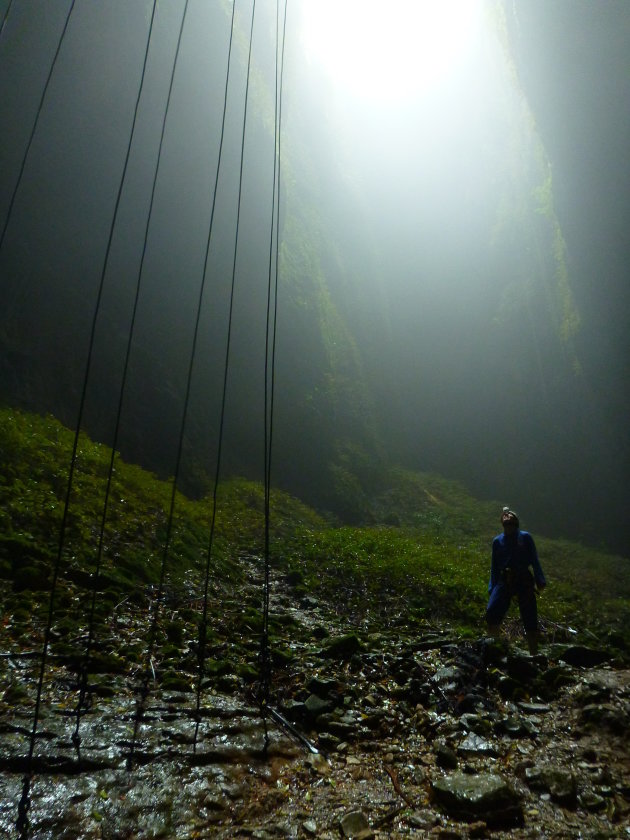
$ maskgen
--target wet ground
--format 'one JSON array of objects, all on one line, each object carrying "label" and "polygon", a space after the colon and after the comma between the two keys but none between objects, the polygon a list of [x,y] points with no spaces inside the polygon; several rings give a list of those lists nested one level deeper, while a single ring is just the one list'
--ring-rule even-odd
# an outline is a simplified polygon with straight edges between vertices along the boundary
[{"label": "wet ground", "polygon": [[[160,662],[136,734],[137,698],[129,672],[102,675],[90,704],[80,715],[78,752],[75,679],[71,668],[53,657],[46,673],[32,760],[27,836],[35,840],[74,840],[80,838],[193,838],[484,837],[630,837],[630,673],[618,656],[549,638],[535,661],[514,641],[509,645],[456,637],[448,627],[428,627],[408,635],[401,616],[379,632],[363,627],[359,616],[351,628],[335,609],[307,598],[297,602],[287,581],[274,581],[271,609],[287,626],[280,646],[292,655],[275,664],[270,702],[287,727],[256,702],[256,683],[236,661],[205,683],[197,715],[194,675],[182,664],[183,683],[170,690],[159,684]],[[2,658],[0,690],[0,837],[14,838],[33,722],[38,660],[9,642]],[[217,651],[230,652],[230,622],[260,585],[260,562],[243,558],[243,590],[222,601],[225,632],[213,638]],[[505,787],[503,805],[489,798],[475,805],[476,792],[468,793],[468,805],[441,799],[438,782],[455,778],[485,783],[490,777]],[[140,619],[131,605],[124,605],[112,630],[121,646],[138,636]]]}]

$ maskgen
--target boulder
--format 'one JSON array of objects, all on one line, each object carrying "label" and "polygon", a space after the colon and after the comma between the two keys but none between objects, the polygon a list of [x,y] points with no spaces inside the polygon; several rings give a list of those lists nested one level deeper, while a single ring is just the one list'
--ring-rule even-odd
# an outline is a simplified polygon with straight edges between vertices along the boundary
[{"label": "boulder", "polygon": [[456,772],[431,782],[432,798],[445,809],[449,816],[469,822],[484,821],[491,827],[505,827],[522,824],[523,814],[521,799],[517,792],[498,774],[482,773],[472,775],[461,772]]}]

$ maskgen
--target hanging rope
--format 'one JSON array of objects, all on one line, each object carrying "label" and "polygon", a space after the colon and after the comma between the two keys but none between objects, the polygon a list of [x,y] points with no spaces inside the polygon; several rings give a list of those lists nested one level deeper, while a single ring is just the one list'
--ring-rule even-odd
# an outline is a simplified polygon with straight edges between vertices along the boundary
[{"label": "hanging rope", "polygon": [[[43,106],[53,73],[58,59],[75,3],[75,0],[71,0],[62,31],[49,71],[39,102],[35,117],[25,151],[22,159],[18,177],[13,190],[10,201],[9,206],[0,238],[0,251],[2,248],[12,213],[15,201],[22,179],[25,169],[26,163],[33,141],[39,121]],[[2,25],[3,30],[10,6],[9,6]]]},{"label": "hanging rope", "polygon": [[[32,768],[35,742],[37,733],[42,693],[53,618],[56,588],[60,570],[64,547],[70,503],[77,457],[79,437],[86,397],[89,374],[94,345],[96,325],[102,296],[105,272],[105,265],[102,274],[93,317],[86,365],[73,443],[57,551],[52,577],[47,619],[44,635],[33,720],[21,798],[18,807],[18,815],[16,826],[21,840],[27,840],[29,827],[28,814],[30,807],[30,791],[33,774]],[[116,202],[114,216],[110,229],[107,253],[110,247],[133,136],[132,130]],[[157,0],[154,0],[140,87],[134,113],[133,128],[135,128],[138,105],[144,79],[148,52]],[[12,206],[35,130],[41,107],[52,73],[51,68],[29,143],[23,162],[21,173],[13,195]],[[54,67],[74,4],[73,0],[66,21],[53,63]],[[2,236],[4,236],[10,215],[10,209]]]},{"label": "hanging rope", "polygon": [[[268,618],[269,620],[271,446],[273,433],[273,392],[275,379],[275,341],[276,343],[278,263],[282,75],[284,63],[287,3],[284,8],[281,68],[278,67],[279,10],[276,8],[276,119],[274,129],[273,203],[269,255],[267,330],[265,348],[265,595],[264,595],[263,678],[263,707],[269,700],[270,668]],[[154,1],[132,126],[115,205],[93,319],[69,474],[57,556],[52,579],[48,618],[44,636],[37,695],[22,797],[19,805],[17,826],[21,838],[28,838],[32,765],[54,609],[55,592],[62,558],[87,387],[92,366],[95,334],[114,232],[137,122],[158,0]],[[161,132],[124,366],[90,601],[88,640],[79,674],[78,697],[74,715],[75,727],[72,738],[80,762],[80,721],[86,708],[88,668],[94,640],[95,610],[117,442],[149,232],[166,125],[189,0],[185,0]],[[213,504],[205,572],[203,616],[200,625],[199,662],[194,750],[197,742],[207,635],[208,595],[224,431],[241,210],[245,148],[256,0],[252,1],[235,235]],[[212,208],[190,358],[173,485],[158,588],[153,604],[146,663],[151,667],[165,582],[166,564],[172,535],[175,500],[215,213],[217,190],[224,141],[228,86],[234,29],[235,2],[232,9],[227,73],[217,172],[213,192]],[[1,247],[32,142],[44,99],[75,1],[73,0],[40,104],[0,240]],[[149,689],[150,667],[146,667],[137,702],[128,766],[132,767],[139,729]],[[265,751],[268,741],[265,718]],[[275,226],[275,251],[274,251],[274,226]]]},{"label": "hanging rope", "polygon": [[[175,470],[172,491],[164,557],[165,561],[171,537],[178,477],[180,472],[184,437],[199,330],[208,266],[210,245],[212,236],[220,169],[224,142],[227,100],[234,26],[235,4],[233,2],[230,30],[225,87],[218,160],[214,185],[209,227],[204,258],[204,270],[200,287],[186,384],[184,404],[179,436]],[[198,654],[201,675],[203,670],[207,619],[207,596],[209,581],[209,568],[212,540],[211,535],[206,570],[206,594],[203,617],[200,626],[200,640]],[[134,734],[128,764],[131,767],[141,715],[137,714],[134,726]],[[201,683],[201,676],[197,685],[196,727],[194,748],[195,750],[199,718]],[[157,608],[154,614],[154,621],[149,654],[149,663],[156,634],[157,624]],[[148,686],[149,670],[146,669],[142,692],[144,701],[148,695]],[[158,606],[163,584],[165,563],[163,561],[158,599]],[[214,517],[210,530],[213,534]],[[232,300],[233,298],[234,277],[232,283]],[[232,307],[230,304],[230,324]],[[142,706],[138,708],[141,713]]]},{"label": "hanging rope", "polygon": [[231,341],[235,285],[242,195],[244,152],[247,121],[254,21],[255,21],[256,0],[253,0],[250,27],[243,121],[240,155],[238,195],[235,239],[232,260],[232,269],[226,342],[219,428],[218,432],[217,455],[212,501],[212,510],[206,562],[202,619],[201,618],[198,652],[198,675],[196,695],[196,721],[193,744],[193,752],[196,752],[199,731],[201,694],[207,636],[207,621],[210,567],[214,542],[217,508],[218,488],[220,475],[227,391]]},{"label": "hanging rope", "polygon": [[9,2],[6,8],[2,21],[0,25],[0,37],[2,36],[5,26],[8,17],[12,6],[13,0],[9,0]]},{"label": "hanging rope", "polygon": [[[89,662],[93,646],[96,600],[99,583],[105,531],[121,415],[121,399],[119,403],[108,471],[105,495],[99,532],[99,539],[91,592],[87,644],[78,676],[78,697],[75,709],[75,727],[72,738],[80,762],[80,727],[82,712],[86,710],[86,700],[88,685]],[[121,175],[100,278],[98,300],[93,320],[89,354],[85,372],[84,387],[77,429],[81,426],[86,394],[91,368],[94,341],[100,306],[118,214],[136,129],[138,113],[144,85],[157,4],[154,0],[145,49],[138,93],[136,98],[131,129],[123,169]],[[134,304],[129,336],[131,336],[135,320],[138,291]],[[121,394],[123,389],[126,376],[126,363],[122,379]]]},{"label": "hanging rope", "polygon": [[[224,145],[226,117],[234,31],[235,13],[235,2],[233,2],[231,16],[223,106],[218,154],[212,198],[209,224],[204,257],[204,267],[200,287],[186,389],[187,399],[190,392],[199,331],[200,320],[208,270],[210,248],[213,230],[218,188],[219,176],[221,169]],[[216,508],[216,480],[213,507],[213,515],[210,534],[205,573],[205,589],[203,613],[200,625],[200,631],[198,651],[198,667],[199,675],[196,688],[196,708],[195,715],[196,725],[193,749],[196,750],[196,742],[200,717],[201,693],[202,678],[205,659],[205,646],[207,635],[207,613],[210,563],[212,548],[212,539],[214,524],[214,512]],[[186,417],[184,414],[180,441],[181,445]]]},{"label": "hanging rope", "polygon": [[[160,606],[163,594],[167,558],[169,553],[172,530],[176,489],[176,480],[173,479],[171,497],[166,536],[163,547],[159,581],[156,596],[153,601],[153,616],[150,626],[146,658],[147,664],[141,682],[134,720],[133,734],[127,763],[128,769],[132,768],[139,727],[143,716],[145,703],[149,693],[149,680],[153,671],[152,660],[157,634]],[[185,0],[184,8],[179,29],[175,54],[171,72],[165,110],[162,121],[158,152],[153,179],[150,202],[145,231],[133,312],[132,324],[130,328],[117,416],[116,433],[118,433],[123,400],[140,290],[147,247],[148,236],[153,210],[156,188],[162,153],[166,126],[171,100],[176,69],[180,52],[183,31],[188,9],[189,0]]]},{"label": "hanging rope", "polygon": [[[264,514],[265,518],[263,612],[260,661],[261,665],[261,683],[259,700],[264,729],[264,745],[263,752],[266,756],[269,742],[267,722],[267,712],[269,708],[271,680],[272,674],[269,634],[270,574],[270,512],[271,464],[273,429],[273,413],[275,382],[275,360],[277,313],[279,254],[279,217],[280,203],[282,88],[287,11],[287,0],[285,0],[281,44],[280,49],[279,16],[279,6],[276,2],[276,52],[275,75],[275,103],[273,185],[272,210],[270,237],[267,302],[264,389],[264,438],[265,442],[264,465]],[[278,62],[278,53],[281,48],[281,57]]]}]

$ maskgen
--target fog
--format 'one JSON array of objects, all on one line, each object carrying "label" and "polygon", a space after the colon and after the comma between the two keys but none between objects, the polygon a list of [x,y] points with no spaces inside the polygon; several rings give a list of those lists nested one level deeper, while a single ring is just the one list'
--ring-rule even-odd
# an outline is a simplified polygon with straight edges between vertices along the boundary
[{"label": "fog", "polygon": [[474,495],[516,506],[527,528],[628,552],[618,529],[629,503],[628,249],[630,121],[626,61],[630,13],[624,0],[490,3],[368,3],[295,0],[280,4],[256,0],[248,80],[251,0],[236,3],[230,51],[232,5],[227,0],[168,2],[147,2],[0,2],[0,126],[0,224],[5,229],[0,252],[0,399],[40,411],[49,411],[163,475],[174,474],[179,435],[184,431],[183,487],[200,493],[216,465],[222,416],[223,474],[261,475],[264,449],[268,289],[273,309],[273,245],[279,243],[272,481],[314,503],[346,513],[332,484],[342,469],[368,497],[380,465],[395,463],[461,480]]}]

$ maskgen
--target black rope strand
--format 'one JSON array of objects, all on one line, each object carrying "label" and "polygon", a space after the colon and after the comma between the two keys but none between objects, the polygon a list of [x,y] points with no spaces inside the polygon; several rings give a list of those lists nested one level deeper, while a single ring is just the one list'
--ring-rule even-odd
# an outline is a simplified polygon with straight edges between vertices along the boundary
[{"label": "black rope strand", "polygon": [[0,25],[0,37],[2,36],[5,26],[7,19],[9,16],[13,0],[9,0],[7,7],[6,7],[2,22]]},{"label": "black rope strand", "polygon": [[[144,706],[149,693],[149,684],[150,674],[153,670],[152,659],[157,633],[161,599],[163,594],[166,566],[172,533],[177,480],[173,478],[166,537],[163,547],[158,588],[153,604],[153,617],[150,625],[146,659],[147,664],[141,681],[134,719],[133,733],[127,763],[128,770],[132,769],[139,728],[144,712]],[[134,318],[130,331],[125,362],[125,371],[120,393],[119,416],[121,412],[136,315],[139,296],[146,254],[148,237],[152,216],[158,176],[162,154],[166,126],[171,100],[176,69],[180,52],[183,31],[188,9],[189,0],[185,0],[184,8],[180,24],[167,97],[162,123],[156,163],[153,179],[150,202],[145,231],[134,306]],[[117,433],[119,426],[119,418],[117,422]]]},{"label": "black rope strand", "polygon": [[277,120],[278,98],[279,6],[276,0],[275,65],[274,120],[271,218],[269,244],[264,367],[264,403],[263,408],[264,444],[264,559],[263,608],[260,658],[260,680],[259,703],[264,729],[264,754],[266,754],[268,745],[267,708],[269,701],[271,670],[269,643],[269,528],[270,513],[269,492],[270,487],[269,464],[269,356],[273,258],[274,240],[277,245],[277,232],[274,238],[277,167],[277,146],[278,124]]},{"label": "black rope strand", "polygon": [[[277,321],[277,291],[279,234],[280,142],[281,120],[281,85],[286,25],[287,5],[285,1],[282,41],[282,51],[280,67],[278,62],[279,40],[279,5],[276,1],[275,101],[273,182],[269,258],[266,326],[264,389],[264,499],[265,531],[264,558],[265,562],[263,596],[263,615],[260,658],[261,666],[259,701],[264,730],[264,741],[263,754],[267,753],[269,743],[267,712],[269,708],[272,673],[271,654],[269,640],[270,572],[270,516],[271,460],[276,327]],[[274,225],[275,229],[275,261],[274,256]],[[271,341],[271,363],[270,358],[270,337]]]},{"label": "black rope strand", "polygon": [[273,327],[272,333],[271,372],[269,438],[268,470],[269,480],[271,475],[271,463],[273,436],[273,426],[275,395],[275,371],[278,301],[279,255],[280,233],[280,206],[281,184],[281,164],[282,156],[281,152],[282,138],[282,111],[286,29],[288,0],[285,0],[282,39],[280,75],[280,87],[278,99],[278,165],[277,188],[276,217],[276,236],[274,286],[273,298],[274,302]]},{"label": "black rope strand", "polygon": [[[32,767],[35,742],[39,719],[39,714],[48,649],[50,641],[56,587],[65,543],[65,537],[78,450],[78,446],[95,338],[96,325],[102,297],[105,272],[105,267],[102,273],[93,316],[86,364],[70,462],[65,498],[59,534],[58,547],[52,578],[47,621],[41,658],[37,692],[21,799],[18,806],[18,815],[16,826],[21,840],[27,840],[29,827],[28,814],[30,807],[30,791],[33,775]],[[44,91],[27,150],[23,162],[19,182],[33,137],[43,101],[70,17],[74,4],[73,0],[67,16],[64,28]],[[116,202],[114,216],[110,230],[108,246],[108,253],[111,242],[130,150],[131,137]],[[147,45],[147,53],[150,39],[157,0],[154,1]],[[146,65],[146,52],[145,55],[140,90],[141,91]],[[134,128],[140,95],[139,91],[134,114]],[[10,209],[3,235],[6,231],[10,214]],[[17,185],[11,202],[17,191]]]},{"label": "black rope strand", "polygon": [[[237,4],[233,1],[227,59],[227,67],[225,75],[225,87],[223,95],[223,113],[221,119],[221,133],[219,139],[219,151],[212,195],[212,205],[204,258],[204,266],[199,293],[193,350],[191,357],[191,367],[189,371],[189,384],[192,377],[192,364],[194,360],[201,311],[201,307],[206,281],[214,221],[214,215],[217,204],[217,196],[225,136],[225,123],[227,111],[228,91],[230,80],[230,69],[232,54],[232,47],[234,40],[234,16]],[[196,693],[195,722],[195,736],[193,744],[193,753],[197,747],[197,735],[199,728],[201,701],[201,688],[205,658],[205,649],[207,633],[208,591],[210,576],[210,561],[212,554],[212,544],[214,532],[214,512],[216,508],[216,487],[219,479],[215,479],[215,486],[209,539],[206,560],[205,583],[202,620],[199,626],[199,644],[197,650],[197,657],[198,675]]]},{"label": "black rope strand", "polygon": [[247,121],[254,21],[257,0],[253,0],[251,18],[243,120],[241,142],[236,227],[232,263],[232,271],[224,369],[217,451],[217,458],[213,490],[212,511],[206,564],[203,609],[203,613],[200,628],[198,656],[199,668],[197,690],[197,698],[196,721],[193,744],[193,752],[196,752],[200,721],[200,704],[201,688],[205,658],[210,566],[212,554],[216,521],[218,489],[220,474],[229,366],[232,326],[237,259],[242,195],[244,151]]},{"label": "black rope strand", "polygon": [[[0,238],[0,251],[2,248],[18,191],[24,174],[26,163],[34,138],[46,96],[68,27],[68,26],[76,0],[71,0],[62,31],[48,74],[40,99],[25,151],[21,163],[18,176],[11,197],[7,213]],[[2,30],[6,21],[6,15],[2,25]],[[7,8],[7,16],[9,9]]]},{"label": "black rope strand", "polygon": [[[109,466],[99,533],[99,540],[92,583],[89,617],[88,636],[86,647],[78,677],[78,697],[74,715],[76,720],[72,740],[80,762],[80,727],[82,712],[85,708],[88,685],[89,662],[94,641],[95,608],[104,544],[104,536],[110,497],[122,407],[122,396],[119,401]],[[144,85],[157,4],[154,0],[143,59],[143,63],[123,169],[121,175],[100,278],[99,302],[104,286],[115,229],[135,133],[140,102]],[[121,396],[126,378],[129,354],[129,345],[135,322],[139,287],[138,281],[129,332],[127,350],[121,384]],[[91,359],[99,309],[97,306],[92,328],[92,334],[85,378],[84,395],[85,395],[91,367]],[[85,396],[82,401],[79,421],[77,427],[81,425]]]}]

